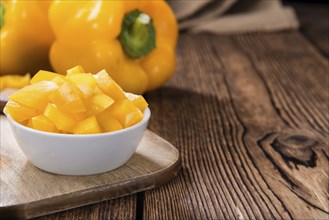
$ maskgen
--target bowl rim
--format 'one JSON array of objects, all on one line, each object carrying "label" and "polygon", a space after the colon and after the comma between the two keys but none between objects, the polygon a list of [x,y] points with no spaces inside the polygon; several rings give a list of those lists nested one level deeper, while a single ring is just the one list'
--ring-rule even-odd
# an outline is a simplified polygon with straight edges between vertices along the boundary
[{"label": "bowl rim", "polygon": [[141,126],[149,121],[151,115],[151,111],[148,106],[144,111],[143,114],[144,115],[143,119],[139,122],[138,123],[126,128],[124,128],[120,130],[102,133],[94,134],[67,134],[55,133],[37,130],[23,125],[17,122],[8,114],[4,113],[10,123],[12,123],[14,126],[19,128],[28,132],[31,132],[37,134],[41,134],[47,136],[59,137],[68,138],[87,138],[94,137],[111,136],[127,132]]}]

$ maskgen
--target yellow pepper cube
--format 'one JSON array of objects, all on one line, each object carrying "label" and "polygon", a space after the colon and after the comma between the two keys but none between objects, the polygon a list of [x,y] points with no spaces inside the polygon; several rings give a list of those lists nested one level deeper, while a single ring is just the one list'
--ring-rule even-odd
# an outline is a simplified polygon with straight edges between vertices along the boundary
[{"label": "yellow pepper cube", "polygon": [[64,77],[60,76],[60,77],[55,76],[57,77],[52,78],[51,81],[55,83],[59,86],[64,85],[62,84],[66,83],[70,81],[68,80]]},{"label": "yellow pepper cube", "polygon": [[28,127],[33,128],[32,121],[33,120],[29,119],[26,125]]},{"label": "yellow pepper cube", "polygon": [[101,93],[104,94],[103,90],[102,90],[97,86],[96,86],[94,91],[94,95],[95,94]]},{"label": "yellow pepper cube", "polygon": [[64,80],[65,76],[52,72],[43,70],[41,70],[37,72],[30,81],[31,85],[32,84],[42,81],[49,81],[55,78],[56,77],[63,78]]},{"label": "yellow pepper cube", "polygon": [[125,125],[124,123],[125,128],[129,127],[135,124],[136,124],[142,120],[144,116],[142,112],[138,109],[137,110],[137,111],[128,112],[125,117]]},{"label": "yellow pepper cube", "polygon": [[145,112],[144,111],[148,106],[148,104],[142,95],[136,95],[132,93],[128,93],[126,92],[125,94],[129,101],[130,100],[141,112]]},{"label": "yellow pepper cube", "polygon": [[5,113],[10,115],[14,120],[20,123],[21,123],[25,120],[27,120],[34,116],[35,116],[41,113],[40,111],[34,108],[29,107],[18,103],[12,100],[9,100],[6,105],[4,109],[4,111]]},{"label": "yellow pepper cube", "polygon": [[96,80],[93,76],[92,74],[82,73],[76,73],[74,74],[68,75],[66,78],[70,80],[75,86],[77,86],[84,96],[85,97],[89,97],[93,94],[97,84]]},{"label": "yellow pepper cube", "polygon": [[30,74],[25,74],[27,75],[5,75],[0,77],[0,91],[4,89],[5,88],[19,89],[24,87],[30,84]]},{"label": "yellow pepper cube", "polygon": [[73,129],[73,133],[76,134],[92,134],[101,133],[101,128],[99,125],[97,120],[95,116],[91,116],[78,123]]},{"label": "yellow pepper cube", "polygon": [[103,132],[110,132],[119,130],[123,129],[123,127],[118,120],[111,115],[110,112],[109,112],[105,110],[105,111],[97,115],[96,114],[97,121],[98,121],[101,128]]},{"label": "yellow pepper cube", "polygon": [[121,125],[125,128],[129,127],[137,123],[143,119],[143,113],[133,104],[129,100],[125,100],[117,101],[108,108],[109,112],[110,116],[111,115],[119,121]]},{"label": "yellow pepper cube", "polygon": [[87,103],[88,112],[93,115],[99,114],[100,113],[110,106],[115,102],[113,99],[106,95],[102,93],[97,93],[85,101],[86,105]]},{"label": "yellow pepper cube", "polygon": [[71,114],[63,112],[64,111],[59,110],[55,104],[51,103],[49,104],[48,104],[45,110],[44,114],[49,120],[55,124],[56,128],[65,132],[72,132],[72,129],[77,123],[76,119],[75,121]]},{"label": "yellow pepper cube", "polygon": [[83,112],[87,110],[81,97],[80,93],[81,93],[77,87],[71,83],[67,82],[62,85],[56,90],[49,95],[49,100],[55,104],[59,109],[68,113],[76,113]]},{"label": "yellow pepper cube", "polygon": [[79,66],[76,66],[72,68],[67,70],[67,76],[72,74],[81,73],[85,73],[85,71],[81,65],[77,65]]},{"label": "yellow pepper cube", "polygon": [[77,121],[81,121],[85,119],[90,116],[92,115],[86,111],[84,112],[82,112],[71,114],[74,120]]},{"label": "yellow pepper cube", "polygon": [[126,99],[126,97],[123,90],[122,89],[109,75],[105,70],[103,70],[94,75],[94,76],[97,82],[98,87],[106,94],[115,100],[115,101],[122,100]]},{"label": "yellow pepper cube", "polygon": [[37,130],[48,132],[58,133],[59,131],[56,127],[54,123],[48,119],[45,115],[41,114],[31,118],[29,121],[27,126]]},{"label": "yellow pepper cube", "polygon": [[57,89],[58,87],[56,83],[49,81],[40,81],[40,82],[26,86],[10,96],[9,95],[9,99],[14,101],[20,104],[37,109],[41,111],[43,111],[47,105],[49,101],[48,97],[50,93]]}]

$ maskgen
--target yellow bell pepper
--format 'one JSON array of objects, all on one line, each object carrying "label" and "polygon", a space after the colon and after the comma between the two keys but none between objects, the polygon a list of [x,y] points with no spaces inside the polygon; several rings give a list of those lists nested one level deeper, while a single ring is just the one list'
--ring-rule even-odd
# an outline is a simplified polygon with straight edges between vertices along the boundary
[{"label": "yellow bell pepper", "polygon": [[140,94],[157,88],[170,79],[175,69],[176,63],[176,56],[175,51],[178,35],[178,27],[176,19],[173,12],[166,2],[161,0],[157,1],[141,1],[137,0],[133,1],[114,0],[100,1],[75,1],[55,0],[51,6],[49,12],[49,17],[51,25],[56,35],[56,39],[51,48],[50,55],[51,63],[56,72],[64,74],[66,70],[74,66],[82,64],[87,72],[97,72],[104,68],[109,74],[125,91]]},{"label": "yellow bell pepper", "polygon": [[35,74],[40,69],[50,69],[50,64],[48,56],[50,46],[54,39],[54,35],[52,30],[48,21],[48,11],[51,1],[21,0],[1,0],[0,5],[0,75],[10,75],[14,74],[23,75],[27,73]]},{"label": "yellow bell pepper", "polygon": [[50,121],[45,115],[41,114],[36,116],[35,116],[30,119],[27,124],[28,127],[38,130],[43,131],[57,133],[59,133],[59,130],[56,128],[55,124]]},{"label": "yellow bell pepper", "polygon": [[19,103],[12,100],[9,100],[6,105],[4,112],[7,114],[8,114],[16,121],[20,123],[21,123],[26,120],[38,115],[42,112],[41,111],[36,109]]},{"label": "yellow bell pepper", "polygon": [[95,116],[90,116],[77,124],[73,129],[73,133],[76,134],[93,134],[102,133],[101,128]]},{"label": "yellow bell pepper", "polygon": [[19,90],[13,94],[9,96],[10,100],[14,101],[23,105],[43,111],[45,107],[48,103],[48,96],[54,91],[58,89],[58,88],[57,84],[51,81],[41,81],[39,82],[25,87]]},{"label": "yellow bell pepper", "polygon": [[72,132],[73,127],[79,122],[73,118],[71,114],[65,112],[58,109],[58,108],[55,104],[49,103],[45,109],[44,113],[43,113],[51,122],[55,124],[56,128],[65,132]]}]

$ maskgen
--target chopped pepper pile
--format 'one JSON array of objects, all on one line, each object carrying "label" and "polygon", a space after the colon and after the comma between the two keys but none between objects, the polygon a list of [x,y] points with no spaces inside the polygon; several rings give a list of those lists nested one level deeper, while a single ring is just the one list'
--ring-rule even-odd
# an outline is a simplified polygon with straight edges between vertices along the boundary
[{"label": "chopped pepper pile", "polygon": [[9,101],[5,107],[4,112],[16,121],[21,124],[34,129],[48,132],[70,134],[90,134],[108,132],[114,131],[129,127],[141,121],[144,117],[143,113],[148,105],[143,96],[124,92],[119,85],[114,82],[105,70],[103,70],[94,75],[90,73],[86,73],[80,65],[68,70],[66,77],[57,73],[41,70],[30,81],[31,85],[25,87],[19,90],[15,93],[9,96]]}]

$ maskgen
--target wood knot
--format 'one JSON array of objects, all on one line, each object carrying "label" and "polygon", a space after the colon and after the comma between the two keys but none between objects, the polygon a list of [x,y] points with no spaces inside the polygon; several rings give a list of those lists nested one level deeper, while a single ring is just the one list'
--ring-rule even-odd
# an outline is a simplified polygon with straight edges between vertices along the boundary
[{"label": "wood knot", "polygon": [[307,167],[316,167],[316,161],[317,157],[313,149],[319,142],[313,138],[302,134],[280,133],[274,140],[271,145],[276,151],[280,153],[283,159],[287,162],[292,162],[298,165],[303,165]]}]

